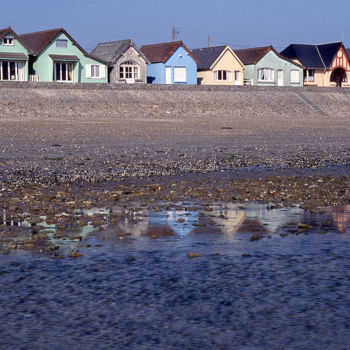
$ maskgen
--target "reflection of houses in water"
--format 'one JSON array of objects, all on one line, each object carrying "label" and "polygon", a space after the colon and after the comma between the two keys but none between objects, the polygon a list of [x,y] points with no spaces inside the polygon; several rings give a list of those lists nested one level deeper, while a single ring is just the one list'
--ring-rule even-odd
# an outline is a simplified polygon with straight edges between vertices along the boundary
[{"label": "reflection of houses in water", "polygon": [[264,227],[265,231],[268,232],[274,233],[284,226],[292,222],[300,221],[303,216],[303,210],[299,208],[278,208],[271,210],[267,210],[265,205],[259,204],[254,204],[249,206],[246,212],[246,218],[250,221],[252,227],[254,222],[258,225]]},{"label": "reflection of houses in water", "polygon": [[339,233],[345,233],[347,229],[350,225],[350,205],[342,205],[344,206],[339,206],[334,208],[332,213],[333,219]]},{"label": "reflection of houses in water", "polygon": [[[198,223],[198,219],[199,215],[197,211],[175,210],[177,209],[173,208],[166,211],[166,216],[162,218],[160,215],[156,215],[150,218],[150,224],[157,225],[167,225],[174,231],[176,235],[185,236],[189,234],[193,229],[193,224]],[[186,220],[182,223],[177,221],[180,219]],[[162,213],[157,213],[160,214]]]},{"label": "reflection of houses in water", "polygon": [[16,217],[11,216],[13,215],[8,215],[6,210],[4,209],[3,208],[3,213],[1,223],[6,226],[19,227],[27,227],[27,228],[31,226],[29,222],[29,221],[24,218]]},{"label": "reflection of houses in water", "polygon": [[214,210],[208,213],[210,216],[211,221],[215,224],[215,228],[225,234],[230,235],[234,234],[241,226],[245,222],[246,218],[246,214],[245,210],[239,209],[234,203],[229,203],[224,206]]}]

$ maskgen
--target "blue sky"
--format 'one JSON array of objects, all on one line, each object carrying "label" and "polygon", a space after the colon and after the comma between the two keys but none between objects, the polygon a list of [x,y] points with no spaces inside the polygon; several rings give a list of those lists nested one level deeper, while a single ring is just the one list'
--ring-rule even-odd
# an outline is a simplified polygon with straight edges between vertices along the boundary
[{"label": "blue sky", "polygon": [[90,52],[98,42],[109,41],[131,38],[138,46],[155,43],[170,41],[172,26],[176,27],[179,33],[176,39],[183,40],[189,48],[206,47],[210,35],[212,46],[227,44],[236,49],[250,47],[272,45],[279,51],[291,43],[321,43],[339,41],[344,37],[345,46],[350,48],[350,0],[178,0],[174,1],[162,0],[17,0],[13,2],[1,0],[0,28],[11,26],[18,34],[58,27],[64,27],[80,45]]}]

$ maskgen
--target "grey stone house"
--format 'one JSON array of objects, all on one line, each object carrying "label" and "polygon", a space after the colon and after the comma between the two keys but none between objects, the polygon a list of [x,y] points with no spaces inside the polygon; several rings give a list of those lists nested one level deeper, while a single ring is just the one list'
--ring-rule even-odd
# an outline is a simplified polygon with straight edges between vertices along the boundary
[{"label": "grey stone house", "polygon": [[130,39],[124,40],[111,42],[99,43],[91,53],[94,56],[107,62],[108,64],[108,82],[113,83],[147,83],[146,68],[146,64],[150,63],[148,59],[143,54],[134,44]]}]

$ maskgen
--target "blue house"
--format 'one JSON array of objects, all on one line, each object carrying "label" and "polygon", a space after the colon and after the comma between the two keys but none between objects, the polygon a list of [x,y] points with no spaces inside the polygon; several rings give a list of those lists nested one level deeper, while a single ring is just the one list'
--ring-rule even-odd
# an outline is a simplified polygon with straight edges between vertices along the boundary
[{"label": "blue house", "polygon": [[173,42],[149,45],[145,45],[140,48],[143,54],[147,57],[151,64],[147,65],[147,82],[154,84],[197,84],[197,64],[198,62],[189,49],[184,45],[182,41],[176,41],[178,42]]}]

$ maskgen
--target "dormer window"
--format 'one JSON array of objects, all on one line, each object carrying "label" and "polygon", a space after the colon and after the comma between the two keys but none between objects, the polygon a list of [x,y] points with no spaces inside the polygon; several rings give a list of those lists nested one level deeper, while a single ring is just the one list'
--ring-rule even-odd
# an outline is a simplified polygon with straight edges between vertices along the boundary
[{"label": "dormer window", "polygon": [[14,46],[14,38],[12,37],[6,37],[4,38],[3,39],[3,44],[7,46]]},{"label": "dormer window", "polygon": [[69,42],[65,39],[57,39],[56,42],[56,47],[59,48],[67,48],[67,42]]}]

